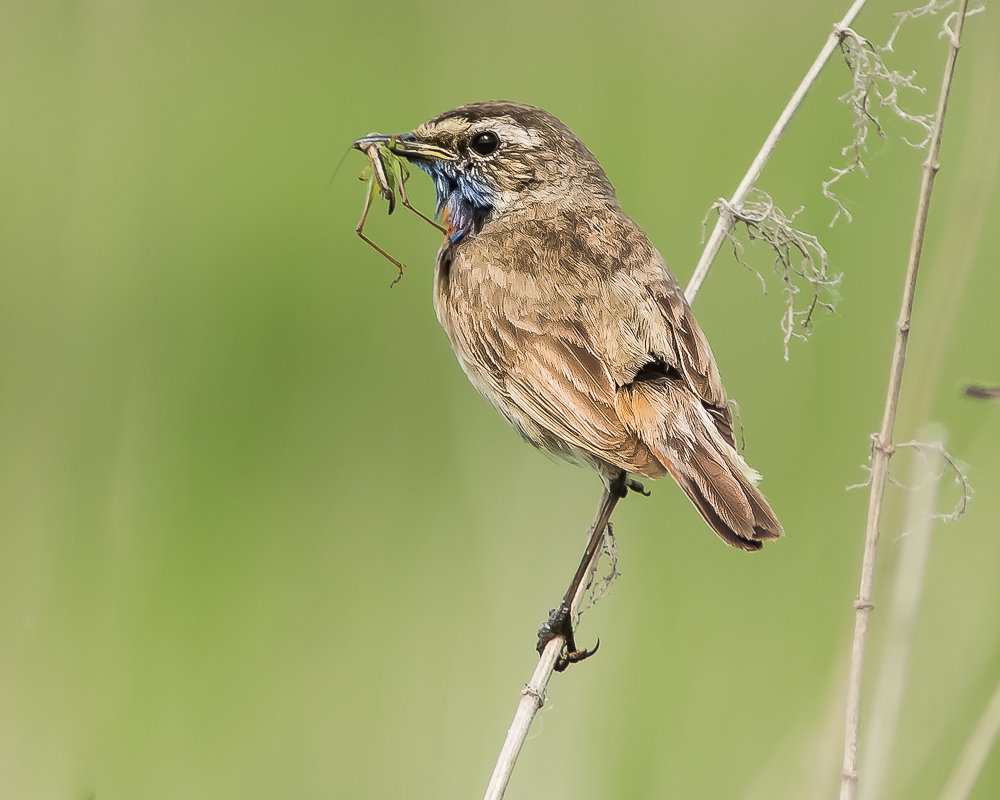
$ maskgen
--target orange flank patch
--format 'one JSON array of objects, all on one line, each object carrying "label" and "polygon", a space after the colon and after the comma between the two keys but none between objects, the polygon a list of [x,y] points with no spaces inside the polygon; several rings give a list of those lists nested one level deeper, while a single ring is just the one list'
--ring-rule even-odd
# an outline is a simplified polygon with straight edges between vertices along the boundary
[{"label": "orange flank patch", "polygon": [[656,429],[659,415],[647,396],[643,391],[631,387],[627,387],[618,391],[615,396],[615,407],[619,417],[628,428],[638,433],[644,439],[648,439],[650,433]]},{"label": "orange flank patch", "polygon": [[445,236],[449,239],[457,233],[457,229],[452,224],[450,220],[449,210],[447,206],[446,206],[441,213],[441,219],[446,229]]},{"label": "orange flank patch", "polygon": [[634,437],[638,448],[632,459],[634,463],[623,466],[629,471],[650,478],[660,478],[668,471],[676,478],[673,466],[665,457],[657,446],[657,432],[659,417],[656,407],[652,404],[644,392],[628,388],[624,388],[615,393],[615,410],[622,424]]}]

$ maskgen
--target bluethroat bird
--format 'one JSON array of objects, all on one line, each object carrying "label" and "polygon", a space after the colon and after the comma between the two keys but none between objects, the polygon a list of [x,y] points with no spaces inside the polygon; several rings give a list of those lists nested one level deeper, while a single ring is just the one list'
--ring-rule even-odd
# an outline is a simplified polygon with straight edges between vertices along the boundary
[{"label": "bluethroat bird", "polygon": [[642,488],[630,475],[654,478],[671,475],[711,527],[727,544],[749,551],[783,535],[781,525],[755,484],[760,477],[736,451],[731,411],[713,354],[674,275],[638,225],[622,211],[613,186],[595,157],[568,127],[545,110],[520,103],[494,101],[465,105],[436,116],[409,133],[392,136],[370,135],[358,143],[380,143],[432,176],[446,237],[436,257],[434,307],[458,360],[473,385],[528,442],[545,452],[597,470],[609,491],[624,495],[626,488]]}]

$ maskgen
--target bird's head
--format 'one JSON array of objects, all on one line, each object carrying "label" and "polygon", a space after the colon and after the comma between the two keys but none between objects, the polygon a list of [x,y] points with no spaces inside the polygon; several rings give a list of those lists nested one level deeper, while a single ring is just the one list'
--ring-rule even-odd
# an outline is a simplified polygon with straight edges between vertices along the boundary
[{"label": "bird's head", "polygon": [[549,113],[533,106],[504,101],[492,101],[465,105],[436,116],[411,132],[392,136],[368,136],[356,143],[382,143],[429,174],[434,179],[438,214],[444,214],[451,229],[465,234],[477,232],[489,221],[503,215],[552,213],[560,208],[599,204],[617,204],[614,190],[595,157],[566,125]]}]

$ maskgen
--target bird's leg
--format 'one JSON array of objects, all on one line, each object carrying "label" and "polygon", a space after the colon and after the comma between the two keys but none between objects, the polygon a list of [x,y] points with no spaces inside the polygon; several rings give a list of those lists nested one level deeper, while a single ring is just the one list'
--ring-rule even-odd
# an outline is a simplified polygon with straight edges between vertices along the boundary
[{"label": "bird's leg", "polygon": [[563,671],[571,664],[584,660],[598,651],[599,641],[593,649],[578,648],[576,644],[571,619],[574,600],[592,567],[602,543],[612,513],[618,501],[624,497],[635,482],[628,479],[624,471],[604,489],[595,520],[590,530],[590,537],[582,559],[559,607],[551,611],[548,619],[538,631],[537,651],[541,654],[552,639],[558,636],[565,637],[565,644],[555,667],[555,671]]}]

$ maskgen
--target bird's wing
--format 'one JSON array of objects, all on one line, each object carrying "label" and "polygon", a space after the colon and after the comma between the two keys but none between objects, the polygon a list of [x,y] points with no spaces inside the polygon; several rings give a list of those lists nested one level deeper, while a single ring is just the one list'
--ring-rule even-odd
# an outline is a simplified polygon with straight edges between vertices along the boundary
[{"label": "bird's wing", "polygon": [[[555,221],[524,221],[493,247],[484,235],[475,254],[459,255],[444,305],[465,306],[463,311],[441,318],[474,383],[527,438],[534,439],[529,425],[516,417],[520,414],[573,447],[631,472],[658,478],[666,469],[638,435],[635,426],[621,419],[617,409],[619,390],[638,380],[667,376],[681,380],[710,413],[724,439],[732,442],[732,426],[724,390],[709,344],[697,324],[679,286],[641,230],[624,215],[615,218],[616,230],[602,237],[580,235],[594,220],[565,214]],[[498,252],[515,255],[519,270],[495,259]]]},{"label": "bird's wing", "polygon": [[[454,332],[462,338],[462,348],[477,363],[486,366],[485,379],[491,384],[486,395],[524,436],[542,449],[559,451],[561,442],[627,471],[652,477],[661,477],[666,470],[632,430],[623,425],[616,411],[616,385],[608,368],[594,352],[578,327],[569,323],[526,327],[507,315],[485,313]],[[556,439],[542,438],[547,433]]]},{"label": "bird's wing", "polygon": [[657,316],[664,325],[664,339],[653,353],[666,359],[673,359],[673,363],[682,374],[686,384],[702,402],[723,438],[735,447],[732,415],[725,390],[711,349],[677,281],[657,252],[655,269],[646,274],[645,288],[653,303],[654,329]]},{"label": "bird's wing", "polygon": [[589,220],[567,215],[571,230],[563,234],[572,244],[560,248],[557,255],[548,253],[539,272],[539,280],[551,275],[571,276],[567,284],[556,289],[571,298],[572,317],[580,327],[584,341],[609,371],[616,387],[664,376],[679,380],[699,399],[725,441],[735,446],[728,399],[711,349],[675,277],[640,228],[630,219],[621,213],[600,220],[601,235],[579,235],[587,229]]}]

